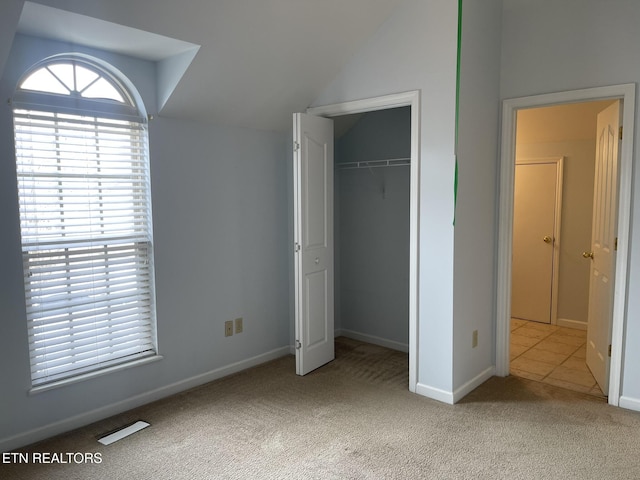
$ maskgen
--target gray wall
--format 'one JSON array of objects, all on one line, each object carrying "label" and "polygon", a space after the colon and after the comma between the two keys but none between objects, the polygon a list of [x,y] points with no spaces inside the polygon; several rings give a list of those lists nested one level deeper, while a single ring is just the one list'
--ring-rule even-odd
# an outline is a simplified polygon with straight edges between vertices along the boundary
[{"label": "gray wall", "polygon": [[[495,331],[495,247],[497,240],[497,178],[499,126],[499,96],[501,1],[463,0],[460,87],[459,136],[457,149],[459,173],[455,224],[453,329],[454,353],[454,390],[457,398],[469,388],[470,383],[481,381],[491,374],[495,359],[494,345]],[[478,329],[478,346],[472,349],[472,332]]]},{"label": "gray wall", "polygon": [[[501,0],[466,0],[463,5],[462,83],[460,93],[460,133],[458,147],[460,182],[455,229],[453,224],[454,214],[456,68],[458,4],[449,0],[406,0],[316,100],[313,105],[328,104],[412,90],[420,90],[420,156],[418,338],[418,393],[453,403],[467,388],[490,375],[495,361],[494,351],[496,188],[499,95]],[[471,349],[471,334],[476,328],[479,332],[479,347]]]},{"label": "gray wall", "polygon": [[[163,360],[147,365],[133,368],[29,396],[30,382],[11,109],[6,106],[0,110],[0,367],[0,451],[78,426],[214,378],[237,361],[244,365],[288,352],[289,346],[287,162],[288,138],[280,134],[227,128],[158,117],[150,123],[150,140],[159,350]],[[25,37],[17,41],[0,83],[0,98],[9,98],[23,69],[46,54],[73,50],[70,46]],[[151,113],[155,113],[154,64],[113,55],[103,56],[136,84]],[[224,338],[223,322],[240,316],[244,317],[244,333]]]},{"label": "gray wall", "polygon": [[[526,0],[505,0],[503,12],[501,98],[509,98],[590,87],[640,82],[640,31],[637,26],[640,21],[640,3],[634,0],[619,0],[608,2],[597,0],[540,0],[533,2]],[[637,152],[640,145],[639,123],[636,117],[635,131],[627,133],[634,135],[635,142],[632,208],[626,330],[623,348],[623,373],[621,401],[640,409],[640,311],[640,244],[640,170],[637,164]],[[637,97],[636,105],[626,106],[638,112]]]},{"label": "gray wall", "polygon": [[0,72],[2,72],[4,67],[5,62],[10,52],[16,28],[23,6],[24,0],[4,0],[2,6],[2,15],[0,15]]},{"label": "gray wall", "polygon": [[449,0],[408,0],[403,2],[362,49],[357,53],[315,101],[313,105],[323,105],[413,90],[421,90],[420,113],[420,186],[419,265],[418,372],[417,390],[424,394],[439,397],[452,391],[453,337],[452,323],[453,319],[453,203],[456,57],[457,35],[457,3]]},{"label": "gray wall", "polygon": [[[341,329],[394,342],[408,348],[409,205],[410,169],[409,165],[397,167],[344,169],[336,170],[336,249],[337,323]],[[339,163],[410,157],[411,110],[406,107],[364,114],[350,130],[336,141],[335,162]]]}]

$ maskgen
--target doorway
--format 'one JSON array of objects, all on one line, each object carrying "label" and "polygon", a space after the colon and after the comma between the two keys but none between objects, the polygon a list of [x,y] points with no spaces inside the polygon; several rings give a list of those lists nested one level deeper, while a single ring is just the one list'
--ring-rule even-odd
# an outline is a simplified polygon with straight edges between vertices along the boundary
[{"label": "doorway", "polygon": [[334,178],[335,326],[336,334],[408,353],[409,214],[411,121],[410,107],[399,107],[357,114],[334,117]]},{"label": "doorway", "polygon": [[[513,318],[547,324],[557,324],[557,318],[559,267],[562,225],[562,204],[564,156],[545,158],[522,158],[517,156],[515,171],[512,280],[511,313]],[[521,118],[518,124],[517,139],[522,137],[523,123]],[[517,141],[517,147],[523,145]],[[591,150],[587,156],[592,157]]]},{"label": "doorway", "polygon": [[[512,278],[510,356],[510,374],[597,396],[604,396],[586,363],[586,351],[589,299],[589,261],[580,254],[590,249],[592,233],[592,213],[595,171],[597,117],[612,101],[599,101],[534,108],[519,111],[517,115]],[[566,208],[562,208],[563,192]]]},{"label": "doorway", "polygon": [[409,289],[408,293],[409,335],[408,349],[409,357],[409,390],[415,393],[418,376],[417,366],[418,350],[417,336],[418,296],[418,231],[419,181],[419,115],[420,95],[418,91],[412,91],[403,93],[318,107],[308,108],[307,113],[314,116],[333,117],[370,112],[400,107],[410,107],[410,127],[411,133],[409,163],[410,176],[409,185]]},{"label": "doorway", "polygon": [[[612,101],[619,98],[626,105],[634,105],[634,85],[623,85],[506,100],[503,105],[503,115],[499,233],[497,307],[496,354],[496,370],[499,375],[505,376],[509,374],[510,359],[511,299],[514,193],[515,162],[516,156],[516,128],[518,112],[526,109],[600,100]],[[615,269],[615,289],[613,295],[613,307],[611,337],[611,363],[609,388],[607,392],[609,404],[618,405],[620,394],[622,332],[625,320],[624,313],[624,306],[626,294],[626,276],[628,261],[628,246],[630,215],[630,199],[631,185],[630,180],[633,140],[630,135],[622,138],[619,171],[619,189],[616,197],[619,213],[617,227],[618,247]],[[621,117],[625,128],[633,129],[634,113],[633,108],[627,108]]]}]

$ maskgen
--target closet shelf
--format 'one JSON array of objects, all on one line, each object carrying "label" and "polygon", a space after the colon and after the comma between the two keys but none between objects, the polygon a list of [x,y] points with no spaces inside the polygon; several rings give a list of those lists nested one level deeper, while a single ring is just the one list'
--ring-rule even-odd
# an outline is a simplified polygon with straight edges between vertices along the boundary
[{"label": "closet shelf", "polygon": [[405,158],[400,158],[381,160],[368,161],[354,162],[336,163],[335,165],[336,169],[347,169],[370,168],[387,167],[406,166],[410,165],[410,157]]}]

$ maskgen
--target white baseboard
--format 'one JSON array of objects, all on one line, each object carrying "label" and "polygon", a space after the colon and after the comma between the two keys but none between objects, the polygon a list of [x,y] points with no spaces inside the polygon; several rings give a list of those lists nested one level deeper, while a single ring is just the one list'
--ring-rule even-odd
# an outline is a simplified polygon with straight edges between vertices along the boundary
[{"label": "white baseboard", "polygon": [[627,409],[636,411],[640,411],[640,399],[624,396],[619,397],[619,402],[618,406]]},{"label": "white baseboard", "polygon": [[398,342],[391,340],[346,329],[340,329],[335,331],[335,336],[341,336],[365,342],[408,353],[409,349],[408,344]]},{"label": "white baseboard", "polygon": [[453,392],[453,403],[456,403],[466,396],[469,393],[482,384],[490,378],[495,375],[495,366],[491,366],[486,369],[475,377],[464,384]]},{"label": "white baseboard", "polygon": [[288,345],[226,366],[167,385],[91,411],[65,419],[10,437],[0,439],[0,452],[7,452],[89,424],[169,396],[207,383],[229,375],[287,355],[291,352]]},{"label": "white baseboard", "polygon": [[454,396],[453,392],[450,392],[440,389],[423,384],[417,383],[415,393],[432,399],[452,405],[454,404]]},{"label": "white baseboard", "polygon": [[495,366],[491,366],[463,385],[452,392],[447,391],[433,387],[424,384],[418,383],[416,387],[416,393],[429,398],[453,405],[459,401],[472,391],[490,378],[495,374]]},{"label": "white baseboard", "polygon": [[586,330],[588,325],[587,322],[576,320],[561,318],[557,318],[557,326],[577,329]]}]

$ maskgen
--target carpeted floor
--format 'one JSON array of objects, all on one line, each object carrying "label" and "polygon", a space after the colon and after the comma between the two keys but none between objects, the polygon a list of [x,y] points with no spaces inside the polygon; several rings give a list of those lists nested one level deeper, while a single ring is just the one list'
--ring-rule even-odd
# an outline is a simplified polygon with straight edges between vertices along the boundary
[{"label": "carpeted floor", "polygon": [[[420,479],[640,479],[640,413],[608,406],[602,399],[515,377],[491,379],[453,407],[408,392],[407,355],[340,337],[336,342],[336,360],[304,377],[296,377],[294,357],[286,357],[40,443],[20,451],[31,455],[35,452],[68,452],[101,453],[100,464],[20,465],[0,464],[0,479],[8,479],[137,479]],[[140,419],[150,422],[152,426],[109,446],[101,446],[96,440],[101,434]]]}]

